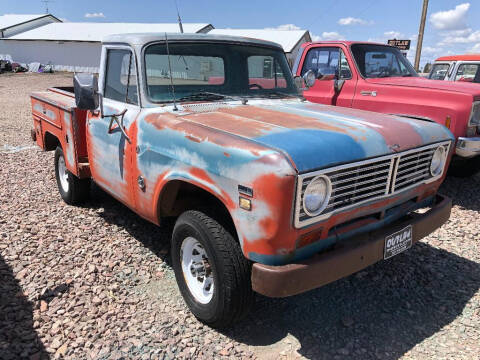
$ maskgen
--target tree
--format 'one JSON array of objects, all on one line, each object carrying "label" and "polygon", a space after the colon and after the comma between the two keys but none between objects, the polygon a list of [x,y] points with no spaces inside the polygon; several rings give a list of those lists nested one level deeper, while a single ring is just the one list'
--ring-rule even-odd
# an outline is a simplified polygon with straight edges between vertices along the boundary
[{"label": "tree", "polygon": [[430,73],[432,66],[432,64],[430,63],[426,63],[423,70],[423,73]]}]

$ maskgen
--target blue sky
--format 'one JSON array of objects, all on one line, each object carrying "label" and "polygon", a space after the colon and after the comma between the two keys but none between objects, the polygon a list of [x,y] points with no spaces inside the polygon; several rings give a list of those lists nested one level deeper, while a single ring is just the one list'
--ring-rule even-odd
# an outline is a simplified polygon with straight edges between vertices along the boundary
[{"label": "blue sky", "polygon": [[[200,22],[210,23],[219,28],[270,28],[275,27],[308,29],[316,39],[325,39],[370,40],[384,42],[389,38],[412,39],[414,47],[421,13],[422,0],[308,0],[298,1],[268,0],[244,1],[226,0],[177,0],[183,22]],[[440,55],[469,52],[480,52],[480,0],[430,0],[422,57],[422,63],[433,60]],[[50,12],[60,18],[75,22],[86,21],[119,22],[176,22],[175,0],[139,0],[135,1],[119,0],[56,0],[49,4]],[[43,13],[46,5],[40,0],[29,0],[15,1],[2,0],[1,13]],[[411,60],[414,55],[414,48],[408,55]]]}]

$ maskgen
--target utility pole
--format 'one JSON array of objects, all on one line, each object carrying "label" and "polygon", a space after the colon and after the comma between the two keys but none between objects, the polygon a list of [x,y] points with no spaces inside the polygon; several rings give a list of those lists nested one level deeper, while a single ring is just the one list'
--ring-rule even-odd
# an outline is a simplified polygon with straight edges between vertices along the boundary
[{"label": "utility pole", "polygon": [[428,0],[423,0],[423,7],[418,36],[417,43],[415,61],[414,67],[417,72],[419,71],[420,63],[421,52],[422,48],[424,32],[427,13],[428,7]]},{"label": "utility pole", "polygon": [[49,14],[49,10],[48,5],[50,2],[54,2],[50,0],[41,0],[41,2],[45,3],[46,10],[46,14]]}]

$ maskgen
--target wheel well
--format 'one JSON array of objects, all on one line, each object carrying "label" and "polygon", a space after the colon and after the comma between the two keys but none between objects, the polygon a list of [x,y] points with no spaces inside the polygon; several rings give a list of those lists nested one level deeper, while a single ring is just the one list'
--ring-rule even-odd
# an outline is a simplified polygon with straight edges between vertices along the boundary
[{"label": "wheel well", "polygon": [[45,133],[44,142],[44,150],[47,151],[52,151],[58,148],[56,147],[61,145],[57,137],[52,134],[48,132]]},{"label": "wheel well", "polygon": [[197,186],[187,182],[179,180],[172,180],[163,187],[158,203],[158,212],[160,220],[165,217],[177,217],[184,212],[188,210],[198,210],[203,212],[220,223],[226,230],[230,232],[233,237],[238,240],[238,237],[234,223],[229,211],[221,200],[209,192]]}]

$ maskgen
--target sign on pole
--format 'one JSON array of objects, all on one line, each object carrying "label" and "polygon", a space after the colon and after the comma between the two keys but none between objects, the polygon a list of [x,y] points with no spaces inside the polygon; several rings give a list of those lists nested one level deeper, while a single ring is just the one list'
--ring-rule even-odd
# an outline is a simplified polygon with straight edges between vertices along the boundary
[{"label": "sign on pole", "polygon": [[411,40],[404,40],[390,39],[392,40],[388,40],[388,45],[396,47],[401,50],[409,50],[410,48],[410,46]]}]

